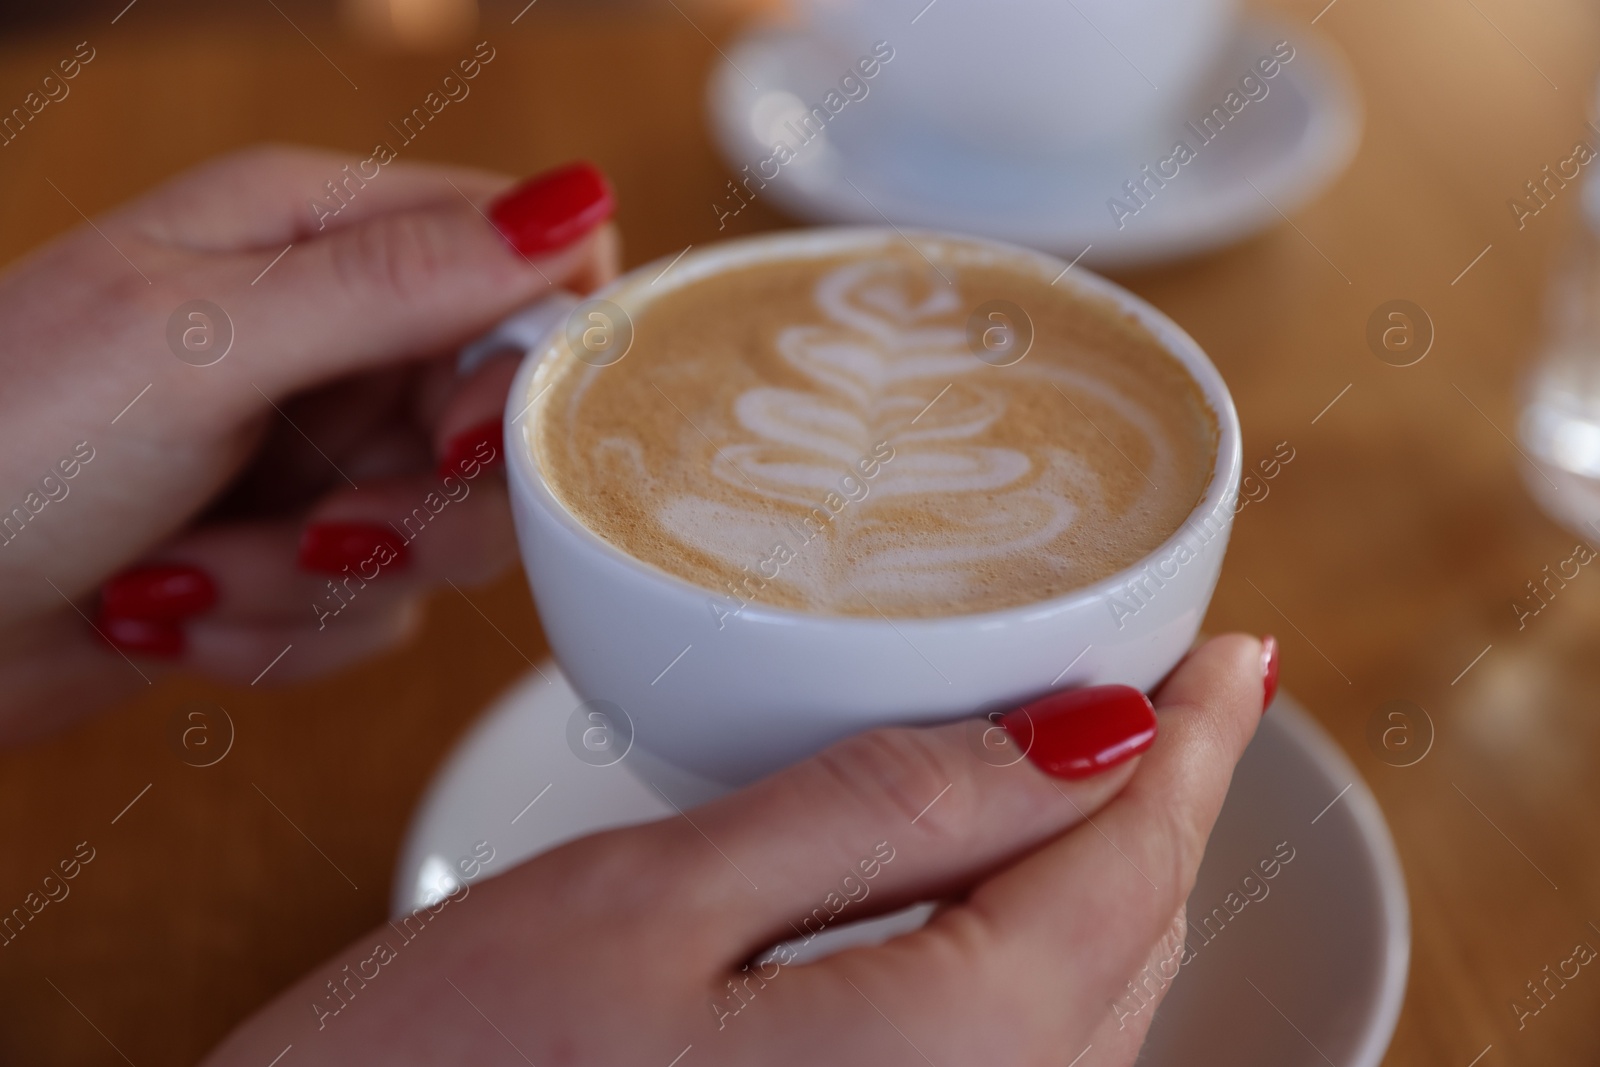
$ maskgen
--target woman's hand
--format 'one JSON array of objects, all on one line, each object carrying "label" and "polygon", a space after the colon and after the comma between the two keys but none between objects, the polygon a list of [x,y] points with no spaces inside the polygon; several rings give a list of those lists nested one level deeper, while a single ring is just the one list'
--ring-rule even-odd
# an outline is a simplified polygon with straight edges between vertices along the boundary
[{"label": "woman's hand", "polygon": [[0,396],[0,737],[27,735],[143,684],[162,659],[248,683],[293,644],[268,679],[280,682],[328,670],[397,642],[413,625],[419,600],[434,584],[482,582],[515,556],[502,478],[482,475],[501,457],[500,414],[515,360],[502,357],[460,380],[450,358],[457,345],[556,286],[586,291],[615,273],[610,190],[594,168],[577,164],[523,183],[478,171],[392,162],[380,168],[325,153],[274,148],[244,152],[196,169],[32,254],[0,275],[5,390]]},{"label": "woman's hand", "polygon": [[[997,768],[976,755],[971,723],[869,733],[686,816],[593,836],[561,847],[398,924],[381,926],[317,968],[223,1043],[208,1064],[260,1067],[291,1046],[294,1064],[668,1064],[993,1065],[1131,1064],[1155,1009],[1114,1009],[1146,966],[1163,981],[1178,971],[1186,900],[1231,777],[1275,684],[1276,660],[1257,639],[1228,635],[1198,647],[1156,694],[1160,737],[1145,755],[1090,778],[1064,782],[1024,762]],[[852,949],[811,964],[787,963],[767,949],[828,919],[842,898],[841,923],[926,900],[948,901],[925,928],[876,947]],[[1102,707],[1035,722],[1034,752],[1106,746],[1134,726]]]}]

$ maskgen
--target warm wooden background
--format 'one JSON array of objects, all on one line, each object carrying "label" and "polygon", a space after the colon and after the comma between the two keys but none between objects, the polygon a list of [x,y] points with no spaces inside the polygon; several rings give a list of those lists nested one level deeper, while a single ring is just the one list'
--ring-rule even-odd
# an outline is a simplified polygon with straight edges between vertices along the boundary
[{"label": "warm wooden background", "polygon": [[[1520,633],[1510,603],[1542,567],[1570,556],[1575,539],[1539,515],[1519,485],[1513,449],[1456,390],[1466,392],[1501,429],[1515,425],[1514,386],[1535,345],[1543,278],[1576,219],[1574,189],[1518,233],[1505,201],[1580,138],[1600,37],[1600,14],[1580,0],[1338,0],[1315,27],[1344,45],[1367,96],[1368,126],[1360,158],[1333,191],[1286,226],[1221,256],[1121,279],[1183,323],[1211,353],[1236,392],[1251,462],[1287,439],[1298,457],[1242,515],[1208,627],[1278,632],[1284,643],[1283,677],[1363,768],[1391,820],[1409,876],[1416,932],[1410,988],[1389,1063],[1465,1065],[1492,1043],[1482,1065],[1600,1063],[1600,975],[1587,969],[1519,1033],[1509,1001],[1581,939],[1600,946],[1600,717],[1600,578],[1586,572]],[[256,1004],[383,914],[401,833],[432,768],[475,713],[544,648],[520,575],[472,595],[514,647],[453,593],[440,597],[416,646],[332,681],[287,691],[225,690],[181,679],[58,739],[0,757],[0,907],[10,909],[81,839],[97,848],[96,860],[0,957],[0,1062],[111,1064],[159,1065],[191,1063]],[[79,220],[44,179],[48,176],[91,213],[216,152],[269,138],[365,151],[387,121],[419,101],[456,55],[401,59],[355,44],[329,20],[301,14],[300,24],[362,88],[355,92],[270,6],[245,4],[226,16],[144,0],[114,27],[100,14],[82,29],[40,28],[0,45],[0,100],[6,107],[85,36],[100,53],[71,91],[0,156],[0,257],[8,259]],[[712,239],[710,203],[725,181],[702,126],[702,85],[716,52],[671,4],[540,5],[511,27],[516,7],[489,9],[482,30],[503,56],[411,151],[525,174],[576,155],[597,159],[617,182],[630,263]],[[1368,312],[1396,296],[1422,303],[1438,327],[1433,353],[1407,370],[1379,364],[1362,342]],[[175,707],[201,696],[224,703],[239,727],[236,748],[216,767],[194,770],[175,759],[164,734]],[[1366,747],[1364,725],[1381,703],[1401,697],[1426,707],[1439,731],[1430,756],[1405,770],[1384,765]],[[286,811],[360,887],[352,890],[256,789]],[[1325,0],[1280,3],[1284,18],[1304,28]],[[785,223],[759,205],[738,219],[741,232]],[[694,8],[712,36],[726,36],[728,19]],[[152,789],[113,827],[111,820],[148,782]],[[1450,282],[1490,242],[1494,248],[1455,286]],[[1311,420],[1348,383],[1351,391],[1313,427]],[[1494,647],[1455,685],[1451,681],[1488,644]],[[1346,285],[1307,239],[1349,275]]]}]

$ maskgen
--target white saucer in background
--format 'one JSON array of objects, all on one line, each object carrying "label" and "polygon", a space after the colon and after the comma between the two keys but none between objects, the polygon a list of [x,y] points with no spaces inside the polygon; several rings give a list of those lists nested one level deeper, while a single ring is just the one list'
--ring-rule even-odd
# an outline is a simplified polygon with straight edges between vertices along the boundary
[{"label": "white saucer in background", "polygon": [[[868,95],[843,107],[824,130],[762,187],[751,184],[755,199],[772,203],[805,220],[822,223],[890,223],[983,235],[1075,258],[1096,269],[1130,267],[1180,258],[1236,242],[1272,225],[1322,191],[1348,164],[1360,139],[1361,109],[1353,79],[1333,46],[1313,33],[1246,15],[1211,81],[1195,94],[1171,129],[1155,131],[1124,157],[1051,161],[999,158],[961,148],[943,131],[906,121]],[[712,133],[735,173],[771,156],[776,138],[795,145],[783,122],[818,105],[856,59],[796,31],[764,27],[727,48],[728,62],[717,64],[707,91]],[[1203,145],[1182,123],[1200,121],[1278,41],[1288,39],[1296,54],[1269,82],[1265,98],[1247,103],[1214,140]],[[1107,205],[1142,168],[1167,157],[1180,135],[1198,153],[1120,229]],[[876,80],[893,79],[893,60],[877,71]],[[741,202],[728,192],[720,210],[737,209]]]},{"label": "white saucer in background", "polygon": [[[1183,967],[1156,1019],[1140,1062],[1144,1066],[1209,1064],[1282,1067],[1377,1067],[1390,1040],[1403,996],[1409,956],[1409,912],[1401,869],[1383,817],[1354,767],[1322,730],[1286,695],[1280,694],[1239,766],[1189,903],[1193,959]],[[391,911],[398,917],[454,889],[456,865],[485,840],[495,851],[482,876],[492,876],[554,845],[601,829],[673,815],[672,803],[632,773],[639,752],[603,768],[581,761],[567,745],[569,723],[580,702],[552,662],[521,680],[488,710],[443,764],[414,816],[393,886]],[[831,947],[889,936],[921,919],[890,916],[863,933],[863,923],[829,932]],[[1284,842],[1295,854],[1269,882],[1260,880],[1259,863],[1285,853]],[[1261,898],[1240,906],[1240,882],[1250,872],[1258,872],[1247,892]],[[1230,918],[1203,928],[1203,918],[1221,906]]]}]

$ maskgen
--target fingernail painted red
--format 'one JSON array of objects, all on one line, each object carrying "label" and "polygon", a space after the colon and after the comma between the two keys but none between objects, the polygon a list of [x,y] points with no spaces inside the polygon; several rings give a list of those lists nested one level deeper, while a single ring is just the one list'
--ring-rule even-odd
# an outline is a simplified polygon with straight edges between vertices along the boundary
[{"label": "fingernail painted red", "polygon": [[113,645],[125,652],[157,658],[174,659],[181,657],[186,648],[186,638],[180,623],[169,619],[149,619],[115,616],[103,614],[96,621],[97,628]]},{"label": "fingernail painted red", "polygon": [[1277,691],[1279,670],[1279,644],[1273,635],[1265,635],[1262,640],[1261,662],[1264,686],[1263,714],[1272,701]]},{"label": "fingernail painted red", "polygon": [[529,258],[568,246],[592,230],[611,215],[615,206],[614,196],[605,175],[591,163],[580,161],[559,167],[527,179],[495,201],[488,214],[496,228],[515,250]]},{"label": "fingernail painted red", "polygon": [[209,575],[197,567],[181,564],[155,564],[126,570],[110,578],[101,588],[101,610],[105,615],[123,618],[154,620],[178,620],[204,612],[214,605],[217,598],[216,587]]},{"label": "fingernail painted red", "polygon": [[437,469],[439,477],[471,473],[474,462],[484,469],[495,467],[502,459],[503,428],[499,417],[476,425],[450,438],[446,444]]},{"label": "fingernail painted red", "polygon": [[303,570],[338,575],[347,567],[358,570],[369,561],[376,566],[388,568],[402,568],[408,563],[408,550],[402,539],[389,526],[360,522],[322,522],[308,526],[302,536],[296,564]]},{"label": "fingernail painted red", "polygon": [[1149,699],[1138,689],[1121,684],[1057,692],[1004,715],[999,721],[1037,767],[1052,776],[1069,779],[1089,778],[1150,749],[1157,735],[1157,719]]}]

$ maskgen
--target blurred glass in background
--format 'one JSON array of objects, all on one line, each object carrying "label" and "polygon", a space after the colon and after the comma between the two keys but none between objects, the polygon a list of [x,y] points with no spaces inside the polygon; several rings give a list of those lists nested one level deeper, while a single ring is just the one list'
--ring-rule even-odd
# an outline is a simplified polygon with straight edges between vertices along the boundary
[{"label": "blurred glass in background", "polygon": [[[1586,538],[1600,534],[1600,432],[1600,168],[1592,165],[1600,151],[1600,137],[1591,136],[1574,146],[1572,155],[1556,165],[1558,173],[1528,184],[1523,208],[1536,212],[1569,184],[1579,184],[1582,209],[1568,248],[1548,280],[1545,337],[1527,378],[1519,432],[1532,466],[1523,473],[1530,492],[1548,514]],[[1600,90],[1597,86],[1588,133],[1595,133],[1594,116],[1600,116]],[[1570,166],[1582,164],[1581,175],[1571,176]]]}]

